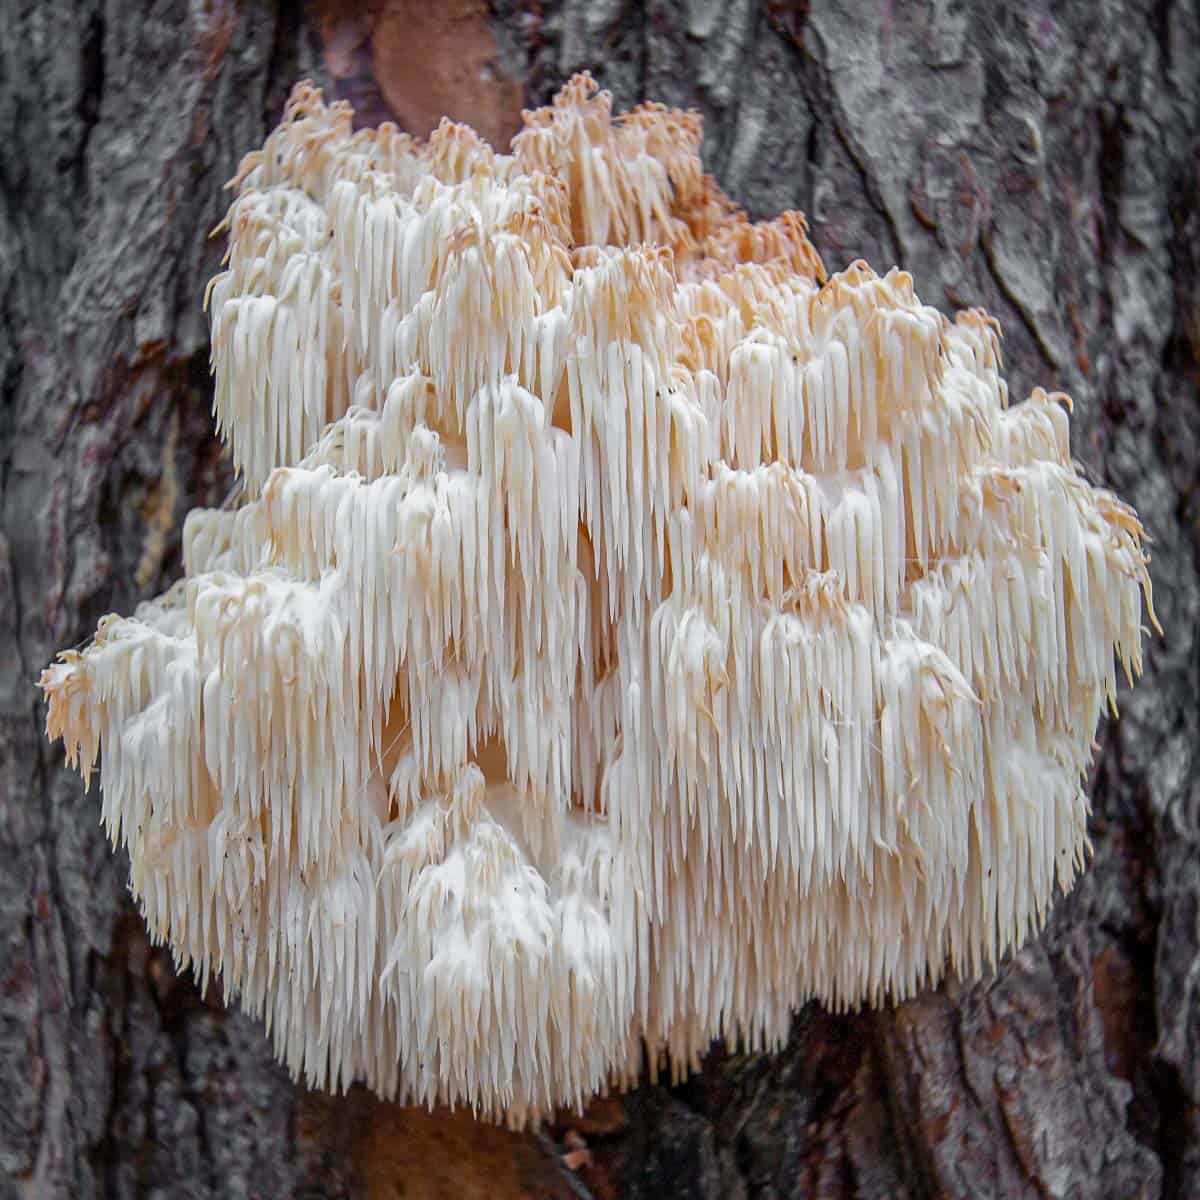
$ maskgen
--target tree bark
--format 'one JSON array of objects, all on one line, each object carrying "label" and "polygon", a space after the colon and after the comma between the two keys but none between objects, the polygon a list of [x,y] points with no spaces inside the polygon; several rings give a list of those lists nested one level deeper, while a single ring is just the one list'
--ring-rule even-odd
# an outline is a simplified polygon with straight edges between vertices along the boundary
[{"label": "tree bark", "polygon": [[[80,0],[71,6],[3,0],[0,18],[0,1197],[180,1196],[1177,1197],[1200,1195],[1200,301],[1200,20],[1193,0],[910,0],[646,0],[460,0],[442,7],[392,1],[301,9],[260,0]],[[258,1024],[197,991],[148,940],[124,887],[128,861],[108,849],[97,806],[46,740],[35,678],[57,649],[80,642],[106,611],[126,612],[178,576],[181,520],[194,504],[220,504],[231,478],[212,431],[203,290],[222,252],[207,236],[228,203],[221,185],[279,117],[290,84],[306,74],[354,100],[363,118],[429,122],[443,109],[500,137],[512,131],[519,105],[544,103],[569,73],[587,67],[626,107],[645,97],[699,109],[706,119],[705,160],[726,189],[756,216],[800,207],[831,270],[858,258],[911,271],[922,299],[947,311],[980,304],[1001,319],[1013,396],[1040,384],[1075,397],[1074,455],[1136,507],[1154,538],[1154,598],[1167,635],[1150,641],[1147,676],[1098,735],[1092,867],[1040,936],[977,986],[949,985],[895,1009],[837,1017],[813,1005],[797,1016],[788,1048],[769,1058],[714,1048],[702,1073],[678,1088],[647,1085],[536,1135],[513,1135],[454,1116],[407,1111],[356,1090],[344,1098],[314,1094],[288,1081]]]}]

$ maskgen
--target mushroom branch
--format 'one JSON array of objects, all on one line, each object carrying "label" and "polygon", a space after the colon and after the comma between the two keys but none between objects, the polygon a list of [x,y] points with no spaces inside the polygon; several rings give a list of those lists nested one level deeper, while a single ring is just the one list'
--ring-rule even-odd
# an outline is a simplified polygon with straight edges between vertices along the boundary
[{"label": "mushroom branch", "polygon": [[768,1049],[786,1040],[791,1012],[813,997],[837,1009],[907,998],[946,974],[977,977],[1038,929],[1088,857],[1086,776],[1098,719],[1141,665],[1143,597],[1153,621],[1142,528],[1130,507],[1084,479],[1069,456],[1067,398],[1040,390],[1010,406],[993,319],[974,311],[950,320],[918,301],[909,275],[855,264],[828,279],[798,213],[752,224],[700,169],[698,117],[649,104],[614,119],[609,96],[579,75],[545,108],[530,112],[506,155],[449,121],[421,142],[389,126],[354,132],[351,109],[299,84],[278,129],[240,165],[228,219],[228,267],[210,283],[216,421],[245,485],[238,507],[192,511],[183,530],[185,578],[127,618],[106,616],[86,650],[65,652],[43,674],[48,726],[87,781],[99,755],[103,824],[131,856],[131,885],[153,938],[265,1023],[281,1060],[315,1087],[344,1088],[359,1079],[387,1098],[460,1104],[519,1126],[651,1070],[690,1071],[715,1037]]}]

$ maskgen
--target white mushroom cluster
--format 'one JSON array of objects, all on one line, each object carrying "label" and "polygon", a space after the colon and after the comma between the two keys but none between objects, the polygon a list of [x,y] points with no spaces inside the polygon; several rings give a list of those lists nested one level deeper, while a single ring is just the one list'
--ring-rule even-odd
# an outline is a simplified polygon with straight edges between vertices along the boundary
[{"label": "white mushroom cluster", "polygon": [[315,1087],[365,1083],[386,1097],[461,1104],[518,1126],[637,1077],[644,1061],[686,1072],[719,1035],[756,1049],[781,1045],[796,1007],[813,997],[838,1008],[907,997],[953,970],[974,977],[1037,929],[1087,857],[1085,774],[1101,710],[1114,703],[1117,661],[1136,674],[1149,581],[1135,513],[1081,476],[1069,457],[1067,399],[1040,391],[1010,406],[993,321],[974,311],[949,320],[917,300],[909,276],[856,264],[828,279],[797,214],[753,225],[700,170],[698,119],[650,104],[614,119],[610,99],[583,75],[525,121],[506,155],[447,121],[422,143],[389,126],[354,132],[350,108],[299,85],[281,123],[235,178],[227,267],[210,285],[216,420],[246,486],[239,508],[193,511],[184,528],[185,579],[128,618],[107,616],[84,652],[67,652],[43,674],[49,727],[87,779],[99,755],[106,830],[130,852],[133,889],[154,939],[267,1024],[281,1060]]}]

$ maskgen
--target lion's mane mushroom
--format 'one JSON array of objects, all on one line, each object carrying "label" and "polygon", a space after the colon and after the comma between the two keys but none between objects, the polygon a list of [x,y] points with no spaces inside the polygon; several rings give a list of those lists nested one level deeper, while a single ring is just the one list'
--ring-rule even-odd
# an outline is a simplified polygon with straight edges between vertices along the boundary
[{"label": "lion's mane mushroom", "polygon": [[1010,407],[993,320],[971,311],[950,321],[917,301],[909,276],[856,264],[828,280],[796,214],[752,225],[700,170],[696,117],[648,105],[613,121],[609,96],[578,76],[499,155],[465,127],[444,122],[423,144],[389,127],[353,132],[350,109],[298,86],[281,125],[241,166],[229,218],[229,268],[211,283],[216,418],[246,486],[240,508],[192,512],[184,530],[185,579],[130,618],[106,617],[84,653],[65,652],[43,675],[49,726],[87,778],[102,747],[103,823],[131,855],[132,885],[153,936],[265,1021],[288,1068],[320,1087],[364,1081],[385,1096],[464,1103],[519,1124],[637,1076],[643,1049],[681,1073],[721,1034],[758,1048],[782,1043],[792,1011],[812,996],[838,1008],[908,996],[953,969],[976,976],[1043,923],[1056,888],[1070,887],[1087,855],[1085,775],[1098,718],[1116,692],[1114,657],[1137,672],[1148,574],[1135,513],[1082,478],[1069,457],[1066,398],[1038,392]]}]

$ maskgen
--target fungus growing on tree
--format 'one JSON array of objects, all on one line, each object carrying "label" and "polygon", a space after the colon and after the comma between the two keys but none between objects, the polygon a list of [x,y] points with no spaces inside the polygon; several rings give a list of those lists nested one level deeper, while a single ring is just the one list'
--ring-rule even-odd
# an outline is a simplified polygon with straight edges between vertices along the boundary
[{"label": "fungus growing on tree", "polygon": [[811,997],[838,1008],[907,997],[953,970],[975,977],[1039,927],[1087,856],[1085,777],[1098,718],[1116,696],[1116,660],[1136,674],[1149,581],[1136,514],[1082,477],[1069,457],[1067,399],[1040,391],[1010,407],[993,320],[971,311],[951,321],[917,301],[909,276],[856,264],[828,279],[797,215],[751,224],[700,170],[698,119],[650,104],[613,120],[608,95],[578,76],[500,152],[446,121],[422,144],[390,127],[353,132],[350,108],[299,85],[280,126],[240,167],[228,219],[229,267],[210,284],[216,421],[245,485],[239,508],[193,511],[184,528],[185,579],[128,618],[105,617],[87,650],[65,653],[43,675],[49,727],[87,779],[100,751],[104,825],[131,856],[132,886],[153,937],[264,1021],[291,1072],[325,1088],[361,1080],[386,1097],[463,1103],[518,1125],[637,1077],[644,1053],[682,1073],[722,1034],[754,1048],[781,1044],[792,1012]]}]

